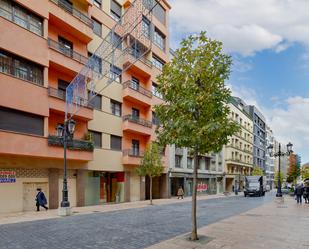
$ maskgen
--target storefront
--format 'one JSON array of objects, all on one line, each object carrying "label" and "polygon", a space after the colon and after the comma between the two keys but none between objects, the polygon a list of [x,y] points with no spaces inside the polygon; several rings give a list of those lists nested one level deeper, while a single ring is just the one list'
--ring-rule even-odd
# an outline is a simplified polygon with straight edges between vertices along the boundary
[{"label": "storefront", "polygon": [[124,172],[114,172],[92,171],[88,171],[87,174],[85,188],[85,205],[97,205],[105,203],[115,203],[124,202],[124,190],[125,188],[124,183],[125,181]]}]

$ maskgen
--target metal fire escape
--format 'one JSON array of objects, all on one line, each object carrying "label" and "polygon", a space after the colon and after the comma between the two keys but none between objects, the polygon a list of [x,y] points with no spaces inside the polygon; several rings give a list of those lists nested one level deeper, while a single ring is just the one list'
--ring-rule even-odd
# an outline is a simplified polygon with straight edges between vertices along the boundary
[{"label": "metal fire escape", "polygon": [[[69,85],[66,89],[66,99],[65,122],[71,119],[79,111],[81,107],[88,106],[93,98],[107,87],[123,73],[131,67],[136,61],[141,59],[151,50],[152,42],[151,31],[147,30],[147,26],[143,25],[144,21],[152,22],[152,11],[161,0],[136,0],[132,1],[128,0],[124,3],[127,8],[124,14],[112,29],[110,33],[106,36],[93,55],[89,59],[85,65]],[[122,70],[115,71],[114,68],[121,68]]]}]

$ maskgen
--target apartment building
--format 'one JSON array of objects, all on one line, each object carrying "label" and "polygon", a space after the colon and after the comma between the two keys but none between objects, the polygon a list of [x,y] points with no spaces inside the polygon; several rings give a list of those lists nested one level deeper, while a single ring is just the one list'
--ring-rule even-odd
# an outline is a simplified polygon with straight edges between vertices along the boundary
[{"label": "apartment building", "polygon": [[228,144],[223,147],[224,167],[224,187],[225,191],[230,192],[236,187],[240,190],[242,190],[244,185],[244,176],[251,174],[253,166],[253,120],[248,114],[245,109],[246,105],[240,98],[235,97],[231,99],[229,104],[230,112],[230,118],[235,121],[239,124],[241,128],[239,132],[231,137]]},{"label": "apartment building", "polygon": [[257,107],[250,105],[251,106],[246,106],[246,111],[250,116],[252,119],[254,123],[253,129],[254,137],[253,158],[253,162],[254,166],[258,166],[259,167],[265,172],[266,168],[265,169],[266,149],[266,120],[263,114],[259,111]]},{"label": "apartment building", "polygon": [[[266,152],[265,169],[267,185],[269,185],[271,190],[274,186],[274,182],[275,168],[275,162],[274,157],[272,157],[267,153]],[[269,145],[273,145],[274,147],[275,141],[275,137],[274,137],[272,129],[268,126],[266,126],[266,149]]]},{"label": "apartment building", "polygon": [[[179,187],[183,187],[185,196],[191,196],[193,188],[193,175],[194,159],[189,149],[185,148],[178,148],[174,145],[170,147],[169,177],[170,185],[170,196],[177,196],[177,191]],[[206,194],[215,194],[223,192],[223,163],[222,152],[218,153],[213,153],[199,156],[198,161],[198,171],[197,188],[197,192],[199,195]]]},{"label": "apartment building", "polygon": [[[0,179],[0,198],[5,201],[0,207],[0,212],[8,212],[34,210],[34,199],[37,187],[41,187],[46,194],[50,208],[58,208],[61,198],[63,171],[63,149],[61,140],[56,135],[56,126],[64,123],[65,105],[65,89],[87,62],[90,57],[117,22],[121,22],[121,16],[131,5],[133,1],[93,0],[0,0],[0,82],[2,89],[0,93]],[[97,95],[87,107],[82,107],[74,116],[76,126],[73,138],[68,147],[68,176],[69,200],[72,206],[81,206],[112,202],[131,201],[145,199],[148,180],[136,175],[135,170],[140,161],[147,143],[155,138],[156,119],[152,109],[153,105],[162,102],[156,91],[156,77],[161,71],[163,65],[169,58],[168,12],[171,6],[163,0],[154,8],[152,20],[143,19],[142,25],[144,36],[151,41],[151,46],[145,48],[142,41],[136,41],[131,53],[116,65],[111,65],[109,76],[102,79],[96,86]],[[155,187],[160,196],[167,196],[167,173],[157,180]],[[144,57],[140,59],[126,71],[122,71],[125,64],[142,49],[147,49]],[[99,91],[105,84],[110,84],[103,92]],[[140,0],[143,5],[149,2]],[[117,34],[113,34],[113,39],[117,38]],[[128,35],[128,40],[135,38]]]}]

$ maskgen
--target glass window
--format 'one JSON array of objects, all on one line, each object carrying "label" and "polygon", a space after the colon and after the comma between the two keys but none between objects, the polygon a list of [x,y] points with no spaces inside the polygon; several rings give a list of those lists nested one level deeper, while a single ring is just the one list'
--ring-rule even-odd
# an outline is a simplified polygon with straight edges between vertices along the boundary
[{"label": "glass window", "polygon": [[111,134],[111,138],[110,142],[111,140],[110,146],[112,150],[116,150],[121,151],[122,147],[122,138],[118,136],[112,135]]},{"label": "glass window", "polygon": [[179,155],[175,155],[175,167],[178,168],[182,168],[182,156]]},{"label": "glass window", "polygon": [[162,95],[158,92],[158,85],[157,84],[153,82],[152,85],[152,93],[153,95],[162,99]]},{"label": "glass window", "polygon": [[132,117],[133,119],[137,119],[138,120],[140,116],[140,111],[138,109],[134,108],[132,108]]},{"label": "glass window", "polygon": [[18,6],[14,6],[13,17],[13,21],[17,24],[25,28],[28,28],[28,15],[26,11],[22,8],[21,8]]},{"label": "glass window", "polygon": [[119,83],[121,83],[121,76],[122,70],[119,68],[115,66],[111,65],[110,66],[110,79],[111,79]]},{"label": "glass window", "polygon": [[153,65],[160,70],[162,70],[165,63],[159,58],[155,55],[153,55],[152,60]]},{"label": "glass window", "polygon": [[12,20],[12,6],[11,2],[10,2],[6,0],[0,0],[0,16],[1,16],[7,19]]},{"label": "glass window", "polygon": [[101,148],[102,146],[102,133],[100,132],[92,131],[88,131],[91,133],[92,137],[92,141],[94,142],[94,146],[97,148]]},{"label": "glass window", "polygon": [[131,85],[130,87],[135,90],[138,91],[139,89],[139,80],[137,78],[133,77],[132,76]]},{"label": "glass window", "polygon": [[98,73],[102,74],[102,58],[96,55],[91,54],[93,53],[88,52],[88,57],[90,58],[91,62],[91,68]]},{"label": "glass window", "polygon": [[187,167],[188,169],[192,169],[193,167],[193,158],[191,157],[187,157]]},{"label": "glass window", "polygon": [[67,56],[72,57],[73,57],[73,43],[70,41],[60,36],[58,36],[59,48],[60,51]]},{"label": "glass window", "polygon": [[43,24],[41,18],[39,18],[35,16],[31,15],[32,16],[29,16],[30,27],[30,31],[31,31],[37,34],[42,36],[43,35],[42,30],[43,32]]},{"label": "glass window", "polygon": [[157,118],[159,117],[157,117],[155,112],[152,112],[152,123],[155,125],[159,125],[160,123],[159,119]]},{"label": "glass window", "polygon": [[153,14],[161,23],[165,25],[166,16],[166,12],[164,8],[163,8],[158,2],[156,6],[155,6],[153,10]]},{"label": "glass window", "polygon": [[94,19],[92,19],[93,25],[93,30],[95,34],[101,37],[102,35],[102,24],[96,20]]},{"label": "glass window", "polygon": [[110,8],[112,18],[116,21],[118,21],[116,22],[120,21],[121,17],[121,7],[116,1],[112,0],[111,1],[111,10]]},{"label": "glass window", "polygon": [[121,103],[111,99],[110,102],[111,113],[114,115],[119,116],[121,116],[121,108],[122,104]]},{"label": "glass window", "polygon": [[109,35],[110,39],[109,37],[111,44],[112,42],[113,47],[120,49],[122,49],[122,37],[116,33],[110,32]]},{"label": "glass window", "polygon": [[147,18],[143,16],[142,21],[142,31],[143,35],[149,38],[150,36],[150,22]]},{"label": "glass window", "polygon": [[89,106],[90,106],[97,110],[102,110],[102,96],[98,94],[93,96],[89,91],[88,96],[89,102]]},{"label": "glass window", "polygon": [[93,2],[95,6],[101,9],[102,3],[101,1],[103,0],[94,0]]},{"label": "glass window", "polygon": [[132,140],[132,155],[135,156],[140,156],[140,147],[139,140]]},{"label": "glass window", "polygon": [[156,45],[163,50],[165,49],[165,36],[156,28],[155,28],[153,40]]},{"label": "glass window", "polygon": [[65,99],[66,97],[66,89],[67,87],[70,83],[66,81],[59,79],[58,80],[58,97],[62,99]]}]

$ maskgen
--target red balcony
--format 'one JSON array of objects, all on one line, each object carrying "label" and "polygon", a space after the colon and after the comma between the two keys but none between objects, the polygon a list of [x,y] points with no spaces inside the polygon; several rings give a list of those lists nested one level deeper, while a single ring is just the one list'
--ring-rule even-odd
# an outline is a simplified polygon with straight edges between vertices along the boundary
[{"label": "red balcony", "polygon": [[125,115],[123,118],[123,131],[127,131],[143,135],[151,136],[152,132],[152,122],[151,122],[147,120],[141,119],[137,117],[135,117],[131,115]]},{"label": "red balcony", "polygon": [[126,165],[131,165],[133,166],[140,165],[142,157],[143,157],[144,153],[143,151],[136,150],[130,149],[128,149],[123,151],[123,164]]},{"label": "red balcony", "polygon": [[129,101],[137,103],[144,106],[150,106],[151,104],[152,92],[138,85],[137,85],[132,81],[128,81],[123,83],[123,98],[129,100]]}]

